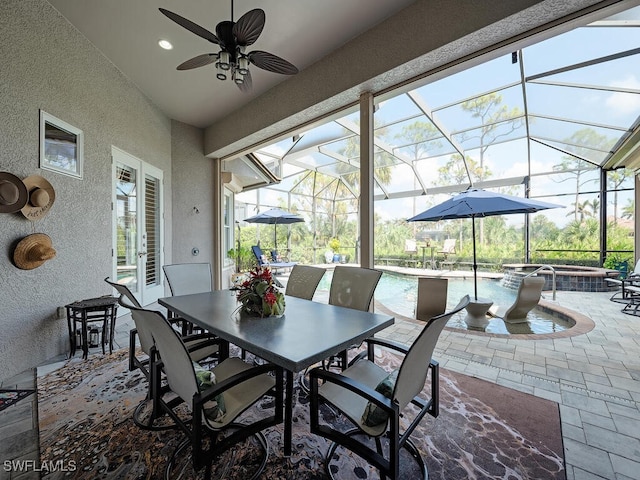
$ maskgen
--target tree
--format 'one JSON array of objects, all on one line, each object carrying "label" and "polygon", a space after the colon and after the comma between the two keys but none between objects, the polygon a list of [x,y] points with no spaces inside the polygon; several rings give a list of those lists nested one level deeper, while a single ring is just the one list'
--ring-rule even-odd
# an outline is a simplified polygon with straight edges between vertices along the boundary
[{"label": "tree", "polygon": [[614,198],[613,202],[614,206],[614,223],[617,223],[618,213],[618,190],[624,183],[628,178],[633,177],[634,173],[631,169],[623,168],[608,172],[607,173],[607,190],[612,191]]},{"label": "tree", "polygon": [[[429,156],[429,149],[434,147],[439,148],[443,143],[439,140],[433,140],[441,134],[431,122],[418,120],[403,127],[400,133],[395,136],[395,138],[405,142],[411,142],[405,148],[410,154],[414,171],[414,190],[416,186],[418,172],[415,169],[415,163],[419,160]],[[416,214],[416,198],[414,195],[412,208],[413,206],[412,216]],[[413,225],[413,231],[414,237],[416,232],[417,226]]]},{"label": "tree", "polygon": [[586,184],[595,182],[596,178],[584,178],[584,173],[596,168],[584,159],[595,149],[606,151],[611,147],[614,140],[608,138],[604,135],[599,134],[591,128],[585,128],[575,132],[570,138],[566,139],[565,150],[575,155],[568,155],[563,157],[560,163],[553,166],[553,171],[562,172],[566,175],[558,182],[564,182],[574,179],[574,184],[575,200],[572,205],[574,205],[574,220],[578,221],[581,214],[579,210],[580,208],[579,196],[583,188]]},{"label": "tree", "polygon": [[[464,102],[460,105],[463,110],[471,114],[471,117],[479,119],[481,123],[480,128],[473,130],[474,134],[465,133],[462,137],[464,141],[475,138],[479,139],[479,182],[491,176],[491,172],[486,168],[484,159],[487,149],[498,140],[511,134],[522,126],[524,122],[524,114],[518,107],[510,108],[502,103],[503,99],[501,94],[494,92]],[[484,218],[479,220],[479,243],[484,245]]]},{"label": "tree", "polygon": [[632,199],[628,199],[627,203],[628,204],[623,207],[622,214],[622,218],[629,219],[633,219],[635,215],[635,201]]},{"label": "tree", "polygon": [[[480,157],[479,161],[480,173],[488,173],[488,171],[484,171],[484,154],[490,146],[501,138],[509,135],[523,126],[524,120],[523,112],[518,107],[510,109],[507,105],[502,105],[502,95],[495,93],[485,95],[466,101],[461,104],[462,109],[481,121],[481,125],[479,129],[474,130],[475,133],[471,134],[466,133],[462,137],[464,141],[475,138],[479,139],[480,148],[479,149]],[[479,180],[483,180],[486,177],[481,176]]]},{"label": "tree", "polygon": [[[438,169],[438,184],[447,186],[452,185],[460,185],[469,184],[469,178],[460,154],[455,154],[450,156],[446,164]],[[490,171],[479,166],[478,162],[471,157],[467,156],[466,161],[471,177],[471,182],[479,181],[482,177],[491,175]]]}]

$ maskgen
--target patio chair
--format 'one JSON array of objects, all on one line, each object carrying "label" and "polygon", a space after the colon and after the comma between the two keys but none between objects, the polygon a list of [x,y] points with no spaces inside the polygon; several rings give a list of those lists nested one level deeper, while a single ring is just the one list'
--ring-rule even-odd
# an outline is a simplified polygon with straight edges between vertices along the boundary
[{"label": "patio chair", "polygon": [[[449,312],[432,318],[409,348],[399,344],[378,338],[366,339],[367,347],[366,356],[358,359],[340,374],[316,368],[311,371],[310,426],[311,432],[333,441],[325,457],[325,472],[332,479],[333,473],[330,465],[339,444],[359,456],[380,471],[380,478],[398,479],[400,474],[400,449],[405,448],[417,462],[424,478],[428,478],[426,466],[420,453],[411,440],[410,436],[426,414],[437,417],[439,413],[439,364],[431,357],[440,334],[450,317],[462,310],[469,302],[468,294]],[[403,354],[404,358],[398,370],[390,372],[375,364],[375,346],[384,347]],[[352,423],[354,428],[346,430],[334,428],[328,423],[320,424],[319,408],[324,402],[329,404]],[[425,400],[421,394],[431,373],[429,398]],[[385,458],[381,438],[387,435],[389,443],[388,454]],[[358,436],[375,439],[375,449],[367,443],[360,441]],[[411,423],[401,432],[400,417]]]},{"label": "patio chair", "polygon": [[448,256],[456,253],[456,238],[452,239],[445,239],[443,243],[443,247],[437,253],[444,256],[443,260],[440,263],[441,266],[446,265],[450,263],[448,260]]},{"label": "patio chair", "polygon": [[638,260],[633,271],[626,276],[626,278],[605,278],[605,282],[616,286],[619,288],[610,298],[611,301],[622,303],[627,303],[634,296],[634,292],[628,289],[629,286],[640,287],[640,260]]},{"label": "patio chair", "polygon": [[[212,464],[219,455],[254,435],[264,453],[257,471],[252,478],[256,478],[265,467],[268,456],[268,445],[262,430],[283,422],[283,369],[271,364],[253,367],[237,357],[226,358],[208,371],[194,363],[184,342],[160,312],[134,308],[132,314],[137,322],[149,328],[154,339],[160,361],[156,362],[153,369],[154,400],[158,408],[166,412],[186,436],[185,440],[178,445],[168,460],[165,470],[165,478],[170,478],[175,463],[183,458],[185,449],[191,446],[193,467],[196,471],[206,466],[205,478],[210,478]],[[236,419],[265,396],[273,396],[273,415],[261,417],[248,423],[238,423]],[[187,417],[175,411],[175,395],[190,409],[191,416]],[[159,378],[163,370],[170,390],[166,393],[161,392]],[[209,444],[205,447],[204,437],[209,437]]]},{"label": "patio chair", "polygon": [[285,294],[288,295],[309,300],[312,300],[318,285],[325,273],[327,269],[304,265],[294,265],[288,279],[286,286]]},{"label": "patio chair", "polygon": [[527,315],[534,307],[538,305],[546,279],[543,277],[532,276],[523,278],[519,286],[515,302],[503,312],[499,310],[495,313],[491,313],[492,316],[502,318],[507,323],[523,323],[527,322]]},{"label": "patio chair", "polygon": [[[134,411],[133,418],[135,424],[141,428],[152,430],[163,429],[168,427],[156,427],[152,424],[158,415],[155,411],[145,420],[141,419],[147,401],[152,399],[152,391],[151,378],[152,366],[156,359],[155,343],[150,331],[144,324],[139,325],[132,313],[135,326],[130,332],[129,339],[129,372],[139,368],[147,380],[149,386],[146,399],[139,404]],[[199,361],[219,356],[219,347],[211,335],[205,334],[185,336],[183,340],[188,348],[193,361]],[[143,308],[127,286],[110,281],[107,276],[104,281],[112,286],[120,295],[118,302],[122,306],[130,310]],[[143,357],[136,356],[136,339],[138,337]]]},{"label": "patio chair", "polygon": [[[332,278],[328,304],[345,307],[363,311],[368,311],[377,285],[383,272],[377,270],[359,267],[336,266]],[[347,367],[348,349],[336,354],[322,361],[322,368],[328,369],[337,367],[343,370]],[[308,377],[309,367],[299,378],[299,384],[306,393],[310,391]],[[348,348],[356,348],[357,344]]]},{"label": "patio chair", "polygon": [[[350,308],[363,311],[368,311],[372,301],[376,287],[382,275],[381,271],[373,269],[358,267],[336,266],[334,271],[330,288],[328,304]],[[343,369],[347,367],[347,349],[338,355],[330,358],[327,367],[328,368],[339,361],[338,365]]]},{"label": "patio chair", "polygon": [[415,318],[426,322],[435,316],[442,314],[446,311],[448,287],[448,279],[435,277],[418,277],[418,283],[417,300],[416,305]]},{"label": "patio chair", "polygon": [[270,261],[268,257],[265,255],[260,247],[256,245],[251,247],[253,253],[256,258],[258,266],[262,267],[266,266],[272,269],[291,268],[298,263],[296,262],[276,262]]},{"label": "patio chair", "polygon": [[[162,266],[172,296],[186,295],[199,293],[210,292],[212,289],[212,280],[211,267],[209,263],[182,263],[180,264],[170,264]],[[186,320],[182,320],[183,335],[193,333],[194,328],[192,324]],[[174,316],[173,312],[168,312],[169,320],[173,321]]]}]

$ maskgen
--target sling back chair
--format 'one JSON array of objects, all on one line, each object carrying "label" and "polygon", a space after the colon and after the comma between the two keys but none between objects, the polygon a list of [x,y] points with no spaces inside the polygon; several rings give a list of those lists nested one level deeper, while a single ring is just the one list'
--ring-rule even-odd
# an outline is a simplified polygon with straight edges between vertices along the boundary
[{"label": "sling back chair", "polygon": [[[612,301],[620,303],[627,303],[631,300],[635,301],[635,297],[637,297],[637,292],[634,291],[636,287],[640,287],[640,260],[638,260],[632,272],[628,273],[625,278],[605,278],[605,282],[618,287],[619,289],[614,292],[610,299]],[[630,289],[627,287],[633,287]]]},{"label": "sling back chair", "polygon": [[[331,283],[328,304],[345,307],[368,312],[377,286],[383,272],[378,270],[360,267],[335,266],[333,277]],[[345,350],[335,357],[331,357],[327,367],[334,364],[336,360],[340,361],[338,365],[343,369],[347,367],[347,351]]]},{"label": "sling back chair", "polygon": [[418,286],[416,307],[415,318],[419,320],[427,321],[436,316],[442,314],[446,311],[448,287],[448,279],[436,277],[418,277]]},{"label": "sling back chair", "polygon": [[[426,466],[418,450],[409,437],[427,413],[434,417],[439,415],[439,364],[431,357],[442,330],[449,319],[468,305],[469,295],[463,297],[455,308],[448,312],[432,318],[409,348],[399,344],[374,337],[366,340],[367,350],[353,360],[350,366],[339,374],[317,367],[310,371],[311,386],[310,421],[311,432],[332,441],[325,459],[325,469],[328,476],[334,478],[330,464],[338,445],[345,447],[379,470],[381,478],[389,477],[393,480],[398,480],[400,472],[400,449],[405,448],[417,462],[424,478],[428,478]],[[354,429],[341,431],[326,423],[320,424],[319,409],[322,403],[327,403],[353,423]],[[398,370],[389,372],[375,364],[374,346],[384,347],[404,354],[404,358]],[[430,398],[426,401],[421,394],[430,372]],[[357,439],[358,434],[375,440],[375,449]],[[389,452],[386,459],[382,446],[381,436],[388,436]],[[400,431],[400,417],[410,422],[405,431]],[[414,408],[406,408],[410,403],[420,410],[414,415]]]},{"label": "sling back chair", "polygon": [[285,294],[288,295],[309,300],[313,300],[312,299],[318,286],[327,269],[304,265],[294,265],[286,284]]},{"label": "sling back chair", "polygon": [[[180,264],[170,264],[162,266],[172,296],[187,295],[212,291],[212,278],[211,267],[209,263],[182,263]],[[184,319],[180,319],[183,335],[194,332],[194,327],[192,323]],[[173,312],[168,312],[169,320],[173,322],[175,318]]]},{"label": "sling back chair", "polygon": [[[154,340],[149,329],[144,325],[140,325],[132,315],[136,327],[130,330],[129,339],[129,372],[139,368],[147,380],[149,386],[147,396],[134,410],[133,419],[136,425],[144,429],[155,430],[173,427],[162,426],[158,427],[154,426],[154,422],[160,412],[153,411],[149,417],[143,420],[148,399],[152,400],[153,387],[151,375],[153,362],[157,360]],[[189,349],[192,360],[199,361],[219,356],[219,346],[210,334],[196,334],[182,337]],[[112,286],[120,295],[118,302],[122,306],[130,310],[142,307],[129,288],[125,285],[112,282],[106,277],[105,282]],[[138,338],[143,357],[136,356],[136,348]]]},{"label": "sling back chair", "polygon": [[440,263],[441,268],[448,265],[453,265],[454,262],[448,260],[449,255],[454,255],[456,252],[456,239],[445,239],[442,248],[436,253],[443,255],[443,259]]},{"label": "sling back chair", "polygon": [[[187,437],[178,445],[169,459],[165,471],[165,478],[170,478],[175,464],[182,458],[186,449],[191,446],[193,467],[196,471],[206,466],[206,478],[210,477],[213,461],[222,453],[249,438],[255,436],[264,454],[257,471],[252,478],[256,478],[265,467],[268,456],[268,445],[262,430],[280,424],[283,419],[283,369],[271,364],[254,367],[236,357],[226,358],[209,370],[203,369],[194,363],[186,346],[179,335],[160,312],[144,309],[132,308],[132,315],[137,323],[149,329],[154,339],[159,361],[154,363],[152,372],[154,389],[153,398],[156,408],[165,411]],[[235,419],[265,396],[275,397],[272,416],[264,416],[250,423],[237,423]],[[186,419],[183,413],[174,410],[176,405],[173,400],[176,396],[187,405],[190,415]],[[159,378],[164,371],[169,391],[164,393],[160,388]],[[208,446],[203,441],[205,436],[209,438]]]},{"label": "sling back chair", "polygon": [[[328,302],[329,304],[364,311],[368,311],[370,307],[376,287],[383,273],[378,270],[360,267],[336,266],[333,273]],[[347,349],[330,357],[322,362],[322,367],[326,369],[336,367],[342,369],[346,368],[348,357]],[[309,367],[299,378],[299,386],[306,392],[310,391],[308,380]],[[349,348],[357,348],[356,344]]]}]

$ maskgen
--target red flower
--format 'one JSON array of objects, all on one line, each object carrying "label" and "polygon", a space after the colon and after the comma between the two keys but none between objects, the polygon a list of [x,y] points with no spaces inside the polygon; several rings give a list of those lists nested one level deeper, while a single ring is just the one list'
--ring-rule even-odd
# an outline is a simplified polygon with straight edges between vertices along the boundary
[{"label": "red flower", "polygon": [[267,291],[264,295],[264,301],[271,306],[272,306],[276,303],[277,299],[275,294],[271,291]]}]

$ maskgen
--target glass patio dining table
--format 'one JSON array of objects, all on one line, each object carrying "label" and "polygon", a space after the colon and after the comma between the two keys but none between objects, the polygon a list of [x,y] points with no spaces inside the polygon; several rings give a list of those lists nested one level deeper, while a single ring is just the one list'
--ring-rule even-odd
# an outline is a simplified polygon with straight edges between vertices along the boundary
[{"label": "glass patio dining table", "polygon": [[291,456],[292,440],[293,381],[294,374],[358,343],[393,324],[395,320],[393,316],[362,311],[286,296],[286,307],[284,316],[263,318],[240,315],[237,310],[239,305],[233,292],[226,289],[198,294],[160,298],[159,303],[171,311],[227,341],[267,361],[284,368],[286,381],[284,406],[284,456]]}]

